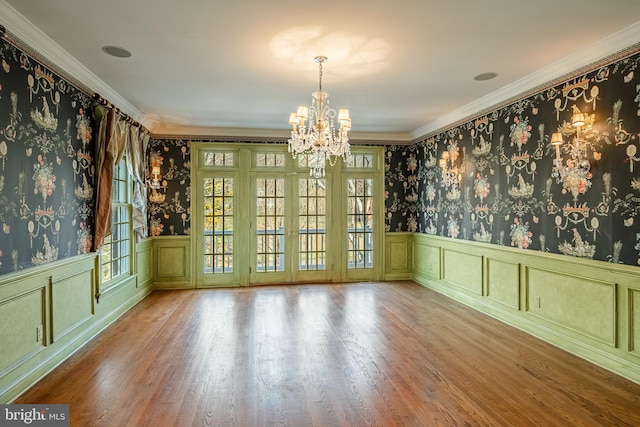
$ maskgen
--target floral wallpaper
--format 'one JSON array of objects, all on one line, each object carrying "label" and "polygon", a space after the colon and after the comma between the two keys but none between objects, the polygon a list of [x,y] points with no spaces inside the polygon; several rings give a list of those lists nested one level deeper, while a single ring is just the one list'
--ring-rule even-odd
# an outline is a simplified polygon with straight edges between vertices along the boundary
[{"label": "floral wallpaper", "polygon": [[[640,54],[635,54],[426,138],[408,146],[389,146],[386,151],[385,168],[386,212],[386,231],[410,231],[631,265],[640,265],[640,69]],[[0,275],[91,251],[92,247],[94,180],[94,103],[89,96],[7,41],[0,41]],[[149,190],[148,205],[150,235],[190,235],[190,195],[191,142],[182,139],[155,139],[149,144],[147,177],[154,166],[159,166],[158,186]],[[585,122],[579,127],[572,126],[572,119],[581,113]],[[562,135],[562,145],[551,144],[553,134]]]},{"label": "floral wallpaper", "polygon": [[0,234],[0,275],[88,252],[92,247],[94,170],[93,123],[93,102],[90,97],[5,40],[0,40],[0,220],[2,227]]},{"label": "floral wallpaper", "polygon": [[151,236],[172,235],[189,235],[191,214],[190,200],[191,196],[190,176],[191,162],[191,142],[180,139],[152,139],[148,146],[149,170],[155,165],[160,167],[160,174],[158,178],[158,188],[149,188],[148,193],[148,206],[149,228]]},{"label": "floral wallpaper", "polygon": [[[415,231],[423,233],[631,265],[640,265],[640,54],[636,54],[545,90],[408,146],[391,146],[386,151],[386,231]],[[563,144],[554,146],[551,142],[554,132],[562,136]],[[572,118],[581,114],[585,123],[578,127],[572,124]]]}]

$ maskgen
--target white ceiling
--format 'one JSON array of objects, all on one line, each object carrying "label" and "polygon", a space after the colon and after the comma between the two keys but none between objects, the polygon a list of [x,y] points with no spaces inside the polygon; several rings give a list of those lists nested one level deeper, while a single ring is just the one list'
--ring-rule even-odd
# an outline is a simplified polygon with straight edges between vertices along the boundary
[{"label": "white ceiling", "polygon": [[[155,135],[172,134],[287,136],[288,114],[301,104],[309,104],[318,84],[318,69],[312,57],[325,54],[329,59],[324,68],[323,89],[330,93],[332,108],[350,108],[354,137],[408,142],[504,99],[527,90],[640,41],[640,0],[356,0],[303,2],[288,0],[253,1],[245,0],[0,0],[0,22],[8,31],[148,127]],[[127,48],[133,55],[125,59],[108,56],[100,50],[107,44]],[[499,77],[486,81],[474,81],[474,75],[495,71]]]}]

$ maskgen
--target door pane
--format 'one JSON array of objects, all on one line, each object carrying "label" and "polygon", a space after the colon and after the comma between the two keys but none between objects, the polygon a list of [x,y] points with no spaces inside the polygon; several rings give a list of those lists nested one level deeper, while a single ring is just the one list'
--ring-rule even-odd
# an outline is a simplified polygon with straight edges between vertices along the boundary
[{"label": "door pane", "polygon": [[204,243],[204,274],[228,273],[233,272],[233,216],[234,212],[233,197],[233,178],[205,178],[203,185],[203,196],[204,210],[203,221]]},{"label": "door pane", "polygon": [[347,179],[347,235],[348,249],[347,247],[348,258],[347,269],[356,269],[373,268],[373,179],[366,179]]},{"label": "door pane", "polygon": [[284,178],[257,178],[256,183],[256,272],[282,272],[285,268],[285,205]]},{"label": "door pane", "polygon": [[298,266],[298,270],[326,270],[326,230],[325,226],[326,220],[325,216],[326,192],[326,179],[304,178],[298,179],[298,200],[299,243]]}]

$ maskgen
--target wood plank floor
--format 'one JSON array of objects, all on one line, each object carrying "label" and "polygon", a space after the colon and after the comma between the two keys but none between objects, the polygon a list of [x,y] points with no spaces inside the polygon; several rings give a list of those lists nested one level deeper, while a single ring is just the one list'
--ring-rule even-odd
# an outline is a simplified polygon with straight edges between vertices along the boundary
[{"label": "wood plank floor", "polygon": [[582,360],[412,282],[300,285],[208,290],[156,291],[23,395],[15,403],[70,403],[72,426],[335,426],[640,426],[640,386]]}]

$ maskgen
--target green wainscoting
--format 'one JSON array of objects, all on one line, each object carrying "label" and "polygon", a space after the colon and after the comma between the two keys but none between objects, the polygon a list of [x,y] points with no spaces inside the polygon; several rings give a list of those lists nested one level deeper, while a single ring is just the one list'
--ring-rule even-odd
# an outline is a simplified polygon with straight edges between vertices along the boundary
[{"label": "green wainscoting", "polygon": [[483,295],[483,256],[472,248],[467,252],[463,251],[467,248],[461,247],[458,249],[443,249],[441,252],[442,274],[442,281],[453,287],[455,287],[463,291],[479,296]]},{"label": "green wainscoting", "polygon": [[640,268],[540,252],[452,239],[415,233],[411,237],[413,244],[413,280],[529,333],[640,384]]},{"label": "green wainscoting", "polygon": [[406,232],[385,233],[385,264],[385,269],[384,274],[385,280],[406,280],[411,278],[413,260],[412,233]]},{"label": "green wainscoting", "polygon": [[191,246],[190,236],[157,236],[153,238],[153,251],[154,255],[153,268],[153,277],[154,287],[158,289],[177,289],[192,288],[191,273],[192,269]]},{"label": "green wainscoting", "polygon": [[133,274],[124,280],[111,282],[105,287],[99,288],[97,269],[98,262],[96,254],[82,255],[34,268],[13,273],[0,277],[0,365],[0,403],[6,403],[11,401],[35,382],[76,351],[103,329],[145,297],[152,289],[153,280],[151,264],[152,260],[152,239],[147,239],[136,245]]},{"label": "green wainscoting", "polygon": [[640,358],[640,290],[636,289],[629,289],[628,300],[629,338],[629,343],[628,350],[632,353]]}]

